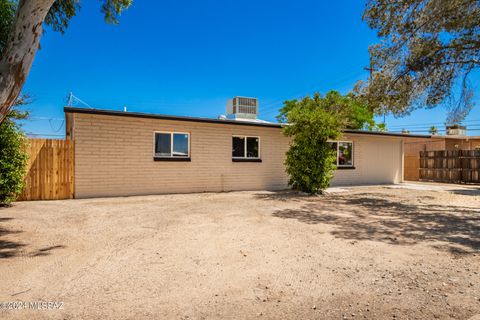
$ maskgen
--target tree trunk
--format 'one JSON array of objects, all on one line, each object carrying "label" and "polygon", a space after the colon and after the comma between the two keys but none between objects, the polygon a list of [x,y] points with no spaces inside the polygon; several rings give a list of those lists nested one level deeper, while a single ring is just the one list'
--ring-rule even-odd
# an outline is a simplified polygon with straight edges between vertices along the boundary
[{"label": "tree trunk", "polygon": [[38,48],[43,29],[43,22],[50,8],[56,0],[20,0],[18,6],[13,26],[7,43],[1,58],[0,59],[0,124],[15,102],[24,84],[31,67]]}]

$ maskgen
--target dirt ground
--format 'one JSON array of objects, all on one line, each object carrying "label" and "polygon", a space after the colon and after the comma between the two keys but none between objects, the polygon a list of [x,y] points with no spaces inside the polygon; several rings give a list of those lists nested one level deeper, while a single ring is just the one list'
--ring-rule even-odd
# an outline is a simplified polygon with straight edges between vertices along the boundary
[{"label": "dirt ground", "polygon": [[[326,196],[310,197],[287,192],[247,192],[194,194],[58,201],[22,202],[0,210],[0,298],[0,319],[208,319],[252,319],[468,319],[480,313],[480,188],[441,188],[437,190],[381,187],[335,189]],[[39,301],[53,304],[28,304]]]}]

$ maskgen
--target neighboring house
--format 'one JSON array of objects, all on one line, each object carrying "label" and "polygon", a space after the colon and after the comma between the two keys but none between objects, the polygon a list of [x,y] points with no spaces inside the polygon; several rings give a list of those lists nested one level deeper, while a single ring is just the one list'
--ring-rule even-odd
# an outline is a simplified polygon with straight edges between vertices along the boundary
[{"label": "neighboring house", "polygon": [[420,151],[456,150],[471,150],[480,149],[480,137],[471,136],[449,135],[442,136],[438,135],[435,135],[430,138],[410,137],[405,138],[404,142],[405,170],[405,174],[404,176],[405,180],[417,181],[419,180],[420,160]]},{"label": "neighboring house", "polygon": [[[246,101],[247,108],[239,104],[231,101],[226,115],[215,119],[196,118],[66,107],[67,138],[75,141],[75,198],[113,196],[146,195],[150,194],[245,190],[279,190],[287,188],[288,177],[285,171],[284,162],[290,139],[282,135],[282,124],[270,123],[256,119],[258,107],[255,103]],[[403,181],[403,140],[406,135],[352,130],[345,130],[342,139],[331,144],[337,149],[337,161],[338,169],[335,173],[332,186],[399,183]]]}]

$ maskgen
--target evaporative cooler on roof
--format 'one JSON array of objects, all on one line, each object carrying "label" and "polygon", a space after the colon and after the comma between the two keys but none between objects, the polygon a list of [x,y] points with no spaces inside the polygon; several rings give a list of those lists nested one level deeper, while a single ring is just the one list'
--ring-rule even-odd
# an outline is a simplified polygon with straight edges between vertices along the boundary
[{"label": "evaporative cooler on roof", "polygon": [[227,101],[227,118],[232,119],[256,119],[258,114],[258,98],[240,97],[235,97]]}]

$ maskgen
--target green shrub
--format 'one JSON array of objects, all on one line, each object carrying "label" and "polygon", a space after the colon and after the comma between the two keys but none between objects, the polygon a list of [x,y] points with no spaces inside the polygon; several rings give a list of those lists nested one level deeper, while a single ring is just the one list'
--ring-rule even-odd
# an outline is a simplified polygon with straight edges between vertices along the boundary
[{"label": "green shrub", "polygon": [[28,114],[22,113],[15,109],[11,111],[0,125],[0,205],[6,205],[14,201],[21,192],[24,186],[24,179],[26,171],[26,167],[28,156],[25,150],[25,144],[27,141],[25,135],[18,125],[15,121],[17,119],[24,119]]},{"label": "green shrub", "polygon": [[[352,93],[343,95],[336,91],[330,90],[325,96],[315,95],[313,99],[316,100],[316,107],[324,109],[332,114],[336,114],[342,122],[342,126],[349,129],[366,130],[375,131],[384,129],[384,125],[378,124],[374,121],[374,114],[364,102]],[[280,109],[280,113],[277,117],[278,122],[287,122],[288,113],[293,109],[299,107],[297,100],[291,100],[285,102],[284,106]]]},{"label": "green shrub", "polygon": [[341,129],[343,125],[343,119],[341,113],[334,109],[325,107],[324,100],[319,94],[315,94],[313,98],[307,97],[299,101],[295,100],[285,102],[288,113],[285,113],[285,119],[288,124],[284,128],[284,134],[292,138],[290,149],[287,151],[285,163],[287,172],[289,176],[289,185],[294,189],[311,194],[320,193],[329,186],[335,168],[336,154],[328,142],[328,140],[336,140],[341,134]]}]

